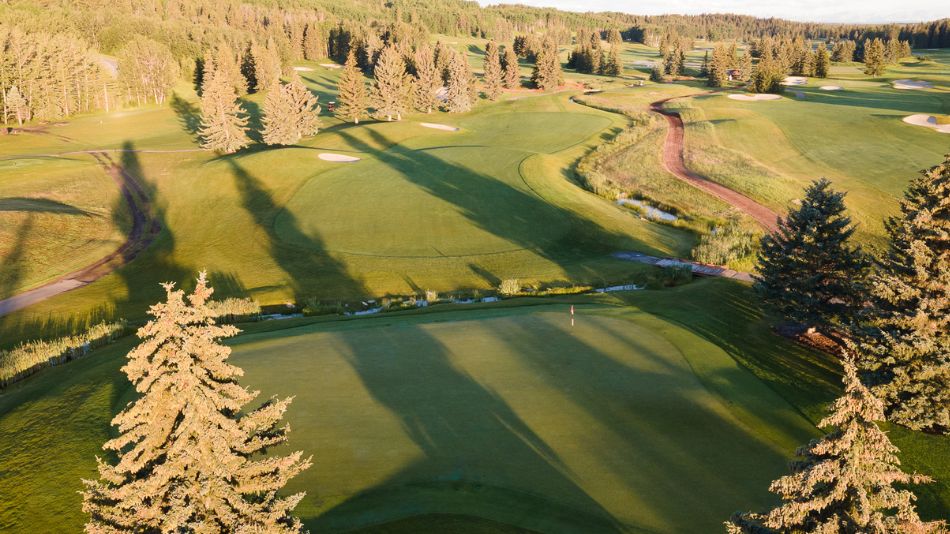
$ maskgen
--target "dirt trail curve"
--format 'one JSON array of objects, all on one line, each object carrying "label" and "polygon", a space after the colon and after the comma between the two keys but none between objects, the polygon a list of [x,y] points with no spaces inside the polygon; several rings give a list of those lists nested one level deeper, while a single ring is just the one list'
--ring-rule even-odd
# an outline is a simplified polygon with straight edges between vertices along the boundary
[{"label": "dirt trail curve", "polygon": [[688,98],[707,94],[711,92],[693,94],[668,98],[656,101],[650,104],[650,110],[665,117],[669,125],[669,130],[664,143],[663,156],[663,164],[666,170],[678,178],[697,188],[715,196],[752,217],[770,232],[776,231],[778,214],[772,210],[745,196],[735,191],[701,176],[691,171],[686,167],[683,155],[684,147],[684,127],[682,119],[678,112],[663,109],[663,105],[667,102],[680,98]]},{"label": "dirt trail curve", "polygon": [[161,229],[158,221],[153,218],[148,194],[137,180],[110,157],[106,151],[83,151],[93,156],[117,184],[132,215],[132,226],[124,243],[110,254],[76,271],[64,275],[41,286],[0,301],[0,317],[73,289],[84,286],[114,271],[119,267],[132,260],[153,241]]}]

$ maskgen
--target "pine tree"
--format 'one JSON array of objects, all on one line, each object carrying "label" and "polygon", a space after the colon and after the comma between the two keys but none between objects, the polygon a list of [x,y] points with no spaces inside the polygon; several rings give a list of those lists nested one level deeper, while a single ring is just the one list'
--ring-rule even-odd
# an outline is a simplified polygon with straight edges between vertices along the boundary
[{"label": "pine tree", "polygon": [[247,80],[241,70],[241,63],[237,54],[231,46],[225,42],[221,42],[214,51],[213,56],[214,60],[213,62],[214,68],[221,77],[222,75],[233,88],[238,96],[242,96],[248,93],[248,85]]},{"label": "pine tree", "polygon": [[767,56],[761,58],[753,70],[750,82],[747,87],[749,91],[756,93],[768,93],[779,94],[783,92],[785,87],[782,83],[785,77],[785,71],[781,65],[776,61]]},{"label": "pine tree", "polygon": [[709,56],[709,52],[707,49],[704,54],[704,58],[702,63],[699,74],[700,77],[709,77],[710,73]]},{"label": "pine tree", "polygon": [[832,429],[827,435],[796,451],[801,459],[792,463],[791,474],[780,478],[771,484],[770,491],[780,496],[782,504],[765,514],[736,514],[727,524],[729,531],[735,533],[855,533],[894,534],[943,532],[943,522],[922,522],[914,507],[915,496],[909,490],[893,487],[931,482],[927,476],[902,472],[896,448],[876,423],[884,418],[882,405],[860,381],[853,360],[848,356],[844,361],[844,395],[834,402],[831,414],[819,423],[819,427]]},{"label": "pine tree", "polygon": [[829,180],[820,179],[808,186],[798,209],[790,211],[787,217],[779,221],[779,230],[763,238],[755,287],[765,302],[780,312],[784,318],[807,328],[819,328],[829,334],[833,324],[851,324],[863,301],[863,284],[869,263],[860,248],[851,246],[848,242],[855,230],[845,212],[844,193],[834,191]]},{"label": "pine tree", "polygon": [[326,41],[322,29],[318,23],[309,23],[306,27],[303,46],[304,58],[309,61],[314,61],[327,56]]},{"label": "pine tree", "polygon": [[378,58],[374,71],[374,84],[372,92],[372,103],[377,118],[385,118],[388,122],[394,119],[399,120],[406,109],[409,85],[405,62],[395,46],[386,46]]},{"label": "pine tree", "polygon": [[457,113],[471,111],[474,99],[472,93],[473,83],[473,79],[471,71],[465,56],[457,51],[453,51],[448,68],[449,72],[448,79],[445,103],[445,107],[447,111]]},{"label": "pine tree", "polygon": [[613,46],[613,44],[610,49],[609,55],[605,63],[604,74],[608,76],[623,76],[623,64],[620,55],[620,45]]},{"label": "pine tree", "polygon": [[532,81],[537,88],[545,91],[558,88],[563,82],[563,76],[558,55],[557,44],[551,37],[544,39],[536,58],[536,62],[532,77]]},{"label": "pine tree", "polygon": [[86,532],[301,532],[301,522],[290,513],[305,494],[277,497],[277,492],[292,478],[312,464],[298,452],[282,456],[253,459],[267,449],[285,442],[289,428],[280,421],[292,399],[271,399],[253,411],[241,412],[258,394],[241,387],[236,380],[244,371],[226,362],[231,350],[217,340],[238,334],[236,327],[215,324],[214,314],[207,304],[212,293],[202,272],[191,296],[165,283],[167,300],[150,308],[152,319],[137,331],[143,342],[131,351],[123,370],[141,396],[122,410],[112,421],[120,434],[102,447],[118,456],[115,465],[98,460],[99,480],[84,480],[83,509],[90,516]]},{"label": "pine tree", "polygon": [[486,53],[484,61],[484,76],[483,80],[485,87],[485,93],[489,100],[495,100],[501,94],[503,86],[502,73],[498,48],[494,41],[489,41],[486,47]]},{"label": "pine tree", "polygon": [[315,135],[319,127],[319,120],[318,116],[320,108],[317,104],[317,99],[304,85],[296,73],[288,84],[279,84],[269,91],[264,102],[263,130],[262,134],[264,142],[270,145],[292,145],[296,143],[303,137]]},{"label": "pine tree", "polygon": [[872,76],[879,76],[883,74],[886,66],[885,55],[885,48],[883,42],[878,38],[865,41],[864,50],[864,54],[865,74]]},{"label": "pine tree", "polygon": [[826,78],[830,71],[831,64],[830,55],[824,43],[821,43],[817,48],[815,55],[814,68],[814,76],[820,78]]},{"label": "pine tree", "polygon": [[504,72],[503,82],[505,87],[511,89],[520,87],[520,71],[517,54],[516,54],[512,46],[505,46],[503,66]]},{"label": "pine tree", "polygon": [[14,85],[7,91],[5,103],[7,108],[8,115],[16,120],[19,126],[30,119],[30,112],[28,102],[19,91],[18,87]]},{"label": "pine tree", "polygon": [[338,84],[338,92],[335,115],[343,121],[358,124],[360,119],[366,115],[366,88],[363,75],[358,66],[354,51],[350,50],[340,76]]},{"label": "pine tree", "polygon": [[417,49],[414,57],[415,79],[413,86],[413,106],[420,112],[429,113],[438,106],[438,92],[442,85],[442,77],[436,68],[433,48],[424,44]]},{"label": "pine tree", "polygon": [[709,74],[707,80],[707,85],[711,87],[722,87],[726,85],[729,79],[729,67],[725,47],[718,45],[714,48],[709,68]]},{"label": "pine tree", "polygon": [[255,86],[255,92],[265,92],[280,81],[281,71],[281,61],[279,53],[273,39],[268,39],[266,45],[253,44],[251,48],[251,54],[253,58]]},{"label": "pine tree", "polygon": [[655,63],[652,69],[650,76],[650,80],[658,83],[666,81],[664,73],[662,68],[659,63]]},{"label": "pine tree", "polygon": [[201,101],[202,118],[199,133],[202,148],[227,153],[232,153],[250,144],[246,131],[248,119],[243,108],[239,102],[233,86],[227,76],[218,71],[214,71],[209,79],[205,80]]},{"label": "pine tree", "polygon": [[867,323],[859,334],[862,344],[862,358],[859,362],[867,382],[872,385],[872,390],[884,403],[888,419],[913,429],[946,434],[950,433],[950,245],[950,155],[943,163],[921,173],[909,186],[901,203],[901,214],[888,220],[886,226],[890,239],[889,251],[879,262],[879,268],[871,277],[871,306]]}]

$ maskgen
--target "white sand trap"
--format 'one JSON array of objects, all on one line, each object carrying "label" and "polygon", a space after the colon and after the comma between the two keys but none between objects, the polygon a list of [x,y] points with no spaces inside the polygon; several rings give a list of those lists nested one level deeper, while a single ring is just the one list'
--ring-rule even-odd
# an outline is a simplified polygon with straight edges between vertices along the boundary
[{"label": "white sand trap", "polygon": [[807,78],[800,76],[788,76],[783,80],[782,85],[791,86],[799,86],[807,84]]},{"label": "white sand trap", "polygon": [[933,88],[933,85],[929,82],[919,80],[901,79],[893,81],[893,87],[896,89],[911,89],[909,90]]},{"label": "white sand trap", "polygon": [[314,71],[314,69],[309,67],[299,66],[295,66],[294,68],[293,66],[293,70],[299,72],[309,72]]},{"label": "white sand trap", "polygon": [[903,122],[913,125],[927,127],[935,130],[941,133],[950,133],[950,124],[938,124],[935,116],[924,114],[913,114],[915,115],[908,116],[903,119]]},{"label": "white sand trap", "polygon": [[346,162],[346,163],[359,161],[361,158],[341,154],[325,153],[321,153],[318,157],[322,160],[326,161],[335,162]]},{"label": "white sand trap", "polygon": [[337,64],[323,63],[321,63],[320,66],[331,69],[338,69],[342,68],[342,66]]},{"label": "white sand trap", "polygon": [[836,85],[823,85],[825,86],[820,86],[819,89],[825,91],[840,91],[844,89],[840,86]]},{"label": "white sand trap", "polygon": [[459,128],[443,124],[422,122],[420,126],[428,128],[455,132],[459,130]]},{"label": "white sand trap", "polygon": [[779,95],[775,94],[729,94],[728,98],[735,100],[746,101],[777,100],[783,98]]}]

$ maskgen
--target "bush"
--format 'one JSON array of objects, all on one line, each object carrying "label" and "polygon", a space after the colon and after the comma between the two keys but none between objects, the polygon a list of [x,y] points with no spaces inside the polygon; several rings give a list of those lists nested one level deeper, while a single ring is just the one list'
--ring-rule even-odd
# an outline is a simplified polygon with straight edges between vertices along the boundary
[{"label": "bush", "polygon": [[0,387],[5,387],[34,373],[43,368],[55,365],[84,356],[92,349],[109,343],[122,336],[126,329],[126,322],[122,320],[111,323],[100,323],[91,327],[84,333],[47,341],[37,340],[24,343],[9,351],[0,351]]},{"label": "bush", "polygon": [[425,300],[430,303],[434,303],[439,300],[439,296],[437,292],[432,290],[426,290],[425,293]]},{"label": "bush", "polygon": [[499,292],[505,296],[510,296],[517,295],[521,290],[521,286],[520,282],[516,279],[507,279],[503,280],[499,288]]},{"label": "bush", "polygon": [[702,236],[700,242],[692,251],[692,257],[699,262],[718,265],[726,265],[733,261],[749,257],[754,253],[757,245],[756,236],[751,232],[742,228],[737,220],[733,219],[724,225],[715,227],[711,232]]},{"label": "bush", "polygon": [[261,312],[261,308],[259,304],[251,299],[247,298],[230,298],[220,301],[209,301],[209,307],[214,313],[219,323],[225,324],[259,319]]}]

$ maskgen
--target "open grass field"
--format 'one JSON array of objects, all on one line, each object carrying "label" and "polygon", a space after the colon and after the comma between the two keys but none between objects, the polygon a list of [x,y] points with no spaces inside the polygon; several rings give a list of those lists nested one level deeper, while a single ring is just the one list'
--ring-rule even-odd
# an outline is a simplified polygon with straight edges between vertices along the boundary
[{"label": "open grass field", "polygon": [[[628,293],[618,297],[518,300],[495,306],[341,321],[306,319],[254,324],[234,342],[233,362],[246,370],[244,384],[267,395],[296,396],[287,418],[293,429],[289,448],[314,455],[314,465],[286,489],[309,493],[297,510],[312,532],[343,531],[387,523],[383,532],[409,532],[416,528],[466,528],[473,532],[517,532],[517,528],[550,532],[624,531],[665,532],[712,532],[735,509],[758,509],[772,502],[767,483],[782,473],[793,449],[818,433],[813,425],[837,390],[837,364],[772,335],[757,309],[748,305],[748,289],[727,281],[703,281],[672,290]],[[79,527],[79,478],[93,476],[98,448],[109,435],[108,420],[133,395],[119,368],[131,339],[62,368],[49,370],[0,396],[0,530],[15,532]],[[936,514],[950,506],[950,441],[892,431],[909,467],[930,473],[942,482],[919,490],[924,513]],[[577,323],[571,328],[567,304],[577,305]]]}]

